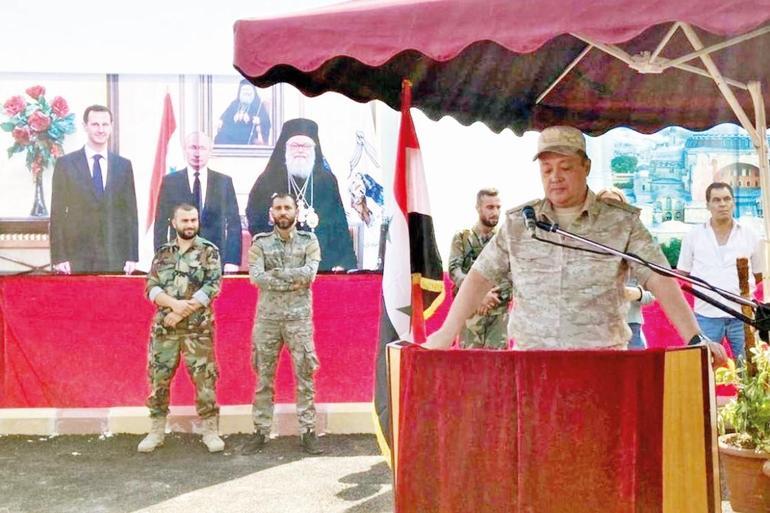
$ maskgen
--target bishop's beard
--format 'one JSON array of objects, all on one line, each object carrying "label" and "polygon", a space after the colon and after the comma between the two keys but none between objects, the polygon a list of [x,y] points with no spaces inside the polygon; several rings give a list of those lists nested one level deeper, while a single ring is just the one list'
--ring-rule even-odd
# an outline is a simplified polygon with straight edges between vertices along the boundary
[{"label": "bishop's beard", "polygon": [[286,161],[285,161],[289,174],[297,178],[306,179],[309,177],[313,170],[315,162],[315,149],[307,151],[307,158],[301,158],[286,156]]}]

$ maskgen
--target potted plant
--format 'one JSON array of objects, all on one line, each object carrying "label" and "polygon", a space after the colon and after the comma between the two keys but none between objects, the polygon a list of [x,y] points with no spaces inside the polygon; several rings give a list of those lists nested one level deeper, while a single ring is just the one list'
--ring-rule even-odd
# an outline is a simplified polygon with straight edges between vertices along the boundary
[{"label": "potted plant", "polygon": [[[737,367],[731,360],[727,366],[716,370],[716,384],[733,384],[737,389],[737,395],[720,410],[718,415],[719,441],[719,451],[726,477],[731,506],[735,512],[748,513],[764,513],[770,510],[770,346],[763,343],[749,349],[752,365],[744,365]],[[729,427],[733,432],[727,433]]]}]

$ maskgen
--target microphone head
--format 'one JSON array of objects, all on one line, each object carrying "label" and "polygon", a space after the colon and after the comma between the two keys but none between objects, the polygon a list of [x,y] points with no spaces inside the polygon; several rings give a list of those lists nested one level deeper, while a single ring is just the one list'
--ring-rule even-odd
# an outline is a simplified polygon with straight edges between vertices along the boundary
[{"label": "microphone head", "polygon": [[523,222],[526,228],[532,237],[534,238],[536,234],[536,215],[533,206],[527,206],[522,209]]},{"label": "microphone head", "polygon": [[531,206],[527,206],[523,208],[522,213],[523,216],[526,221],[530,221],[530,220],[534,221],[536,220],[536,216],[534,208]]}]

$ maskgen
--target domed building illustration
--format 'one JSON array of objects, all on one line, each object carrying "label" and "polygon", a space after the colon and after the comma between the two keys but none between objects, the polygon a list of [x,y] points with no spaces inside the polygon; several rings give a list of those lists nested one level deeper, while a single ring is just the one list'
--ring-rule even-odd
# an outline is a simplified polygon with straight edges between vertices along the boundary
[{"label": "domed building illustration", "polygon": [[631,134],[626,129],[612,146],[610,165],[613,184],[623,190],[631,203],[651,214],[652,228],[669,221],[683,222],[691,224],[705,221],[709,216],[706,208],[705,191],[709,184],[717,181],[729,183],[734,191],[736,203],[735,216],[762,217],[758,156],[749,137],[742,129],[734,125],[721,125],[704,132],[693,132],[677,127],[669,127],[653,135]]},{"label": "domed building illustration", "polygon": [[685,215],[685,205],[691,200],[686,177],[683,155],[684,142],[679,134],[670,129],[666,129],[671,133],[671,137],[652,151],[649,166],[650,200],[653,207],[653,220],[655,224],[670,221],[684,221]]}]

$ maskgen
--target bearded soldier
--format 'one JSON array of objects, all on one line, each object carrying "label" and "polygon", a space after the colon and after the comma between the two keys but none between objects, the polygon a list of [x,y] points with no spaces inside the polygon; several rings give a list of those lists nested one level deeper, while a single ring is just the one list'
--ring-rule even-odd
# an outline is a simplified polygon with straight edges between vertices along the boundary
[{"label": "bearded soldier", "polygon": [[[471,228],[460,231],[453,237],[449,260],[448,270],[454,285],[453,290],[455,296],[471,267],[482,251],[495,234],[500,212],[500,201],[497,189],[489,188],[478,191],[476,198],[476,209],[479,217],[477,223]],[[486,295],[481,304],[466,322],[460,334],[460,343],[462,348],[479,348],[506,349],[508,345],[507,328],[509,307],[511,299],[511,280],[508,278],[494,286]]]},{"label": "bearded soldier", "polygon": [[166,419],[168,413],[170,385],[182,355],[195,388],[197,413],[203,420],[202,440],[211,453],[224,450],[224,443],[218,434],[218,410],[215,391],[217,372],[213,340],[214,321],[211,303],[220,290],[221,275],[220,256],[216,246],[198,235],[199,227],[198,210],[190,204],[180,204],[173,210],[172,225],[177,235],[174,240],[162,245],[155,254],[147,282],[147,296],[157,307],[152,326],[148,366],[151,391],[147,403],[152,421],[151,430],[138,446],[138,452],[151,452],[164,442]]},{"label": "bearded soldier", "polygon": [[275,372],[282,347],[286,345],[291,356],[295,373],[297,409],[302,448],[308,454],[319,454],[324,452],[319,448],[315,429],[316,415],[314,400],[315,389],[314,374],[319,366],[313,340],[311,285],[315,278],[321,256],[318,240],[314,234],[296,229],[297,207],[295,198],[286,193],[278,193],[272,197],[271,214],[275,224],[272,231],[255,235],[249,253],[249,273],[251,281],[259,288],[259,297],[252,342],[254,368],[259,377],[253,404],[254,436],[243,448],[245,455],[260,451],[268,441],[273,418]]},{"label": "bearded soldier", "polygon": [[274,220],[270,218],[271,197],[275,193],[288,193],[297,200],[297,230],[313,232],[317,237],[323,257],[319,267],[320,271],[351,269],[356,268],[356,260],[336,177],[330,170],[321,150],[317,124],[310,119],[296,118],[285,122],[273,152],[263,173],[259,175],[250,192],[246,212],[249,230],[252,235],[272,230]]}]

